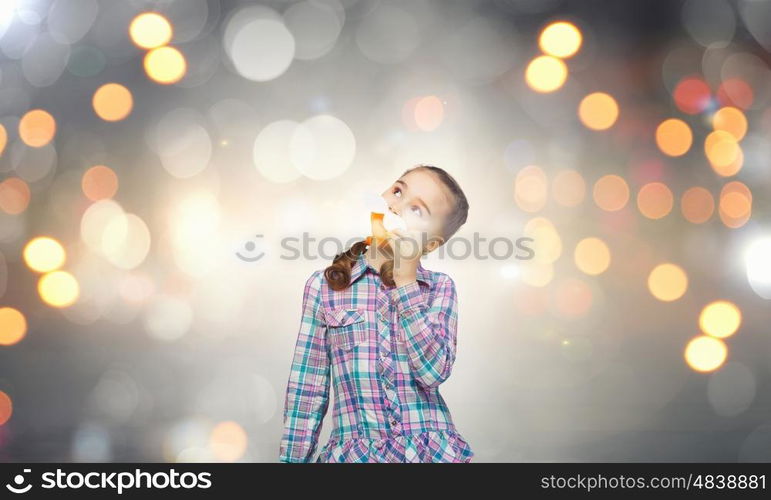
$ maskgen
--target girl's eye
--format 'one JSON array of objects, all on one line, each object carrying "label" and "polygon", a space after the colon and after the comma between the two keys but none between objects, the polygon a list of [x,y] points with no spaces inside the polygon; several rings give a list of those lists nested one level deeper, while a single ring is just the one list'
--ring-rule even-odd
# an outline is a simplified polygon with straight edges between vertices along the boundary
[{"label": "girl's eye", "polygon": [[417,215],[420,216],[421,216],[422,212],[418,206],[413,206],[412,208],[415,210]]},{"label": "girl's eye", "polygon": [[393,193],[396,194],[397,190],[400,194],[401,192],[400,188],[396,187],[395,189],[394,187]]}]

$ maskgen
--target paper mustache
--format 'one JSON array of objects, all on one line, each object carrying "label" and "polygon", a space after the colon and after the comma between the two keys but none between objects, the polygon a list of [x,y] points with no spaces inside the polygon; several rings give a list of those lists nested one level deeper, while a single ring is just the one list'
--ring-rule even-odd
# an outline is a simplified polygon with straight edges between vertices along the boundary
[{"label": "paper mustache", "polygon": [[398,215],[391,212],[385,199],[381,195],[371,199],[371,203],[369,204],[370,210],[371,234],[365,238],[366,245],[372,245],[373,241],[378,247],[382,247],[387,244],[387,240],[396,236],[391,230],[396,229],[406,230],[407,226],[404,220]]}]

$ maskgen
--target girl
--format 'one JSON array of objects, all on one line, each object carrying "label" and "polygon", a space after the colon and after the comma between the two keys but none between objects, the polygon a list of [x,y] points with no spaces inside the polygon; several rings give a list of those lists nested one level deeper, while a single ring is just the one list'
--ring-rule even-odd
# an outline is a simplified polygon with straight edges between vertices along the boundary
[{"label": "girl", "polygon": [[466,222],[469,204],[457,182],[444,169],[422,164],[406,170],[382,195],[392,212],[402,217],[408,230],[393,230],[394,237],[381,247],[361,240],[339,255],[327,269],[314,271],[305,283],[301,321],[284,402],[284,423],[279,462],[312,462],[324,416],[328,409],[330,384],[335,389],[330,440],[320,449],[314,462],[470,462],[475,453],[456,428],[438,386],[449,377],[456,357],[457,333],[457,299],[454,281],[446,274],[423,268],[419,258],[443,244]]}]

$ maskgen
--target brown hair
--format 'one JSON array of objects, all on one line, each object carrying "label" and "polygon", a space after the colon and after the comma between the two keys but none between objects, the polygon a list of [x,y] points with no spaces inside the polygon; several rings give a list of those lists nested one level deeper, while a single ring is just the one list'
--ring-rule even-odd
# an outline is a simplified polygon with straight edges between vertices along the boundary
[{"label": "brown hair", "polygon": [[[465,195],[456,180],[444,170],[435,166],[423,164],[419,164],[406,170],[401,177],[414,170],[425,169],[435,173],[452,194],[454,199],[454,208],[448,216],[442,229],[442,237],[446,243],[466,221],[469,205]],[[331,265],[325,269],[324,274],[330,287],[334,290],[343,290],[350,285],[352,265],[362,253],[366,252],[368,247],[364,239],[355,243],[347,250],[335,256]],[[388,287],[395,286],[393,278],[393,259],[383,263],[379,271],[381,279]]]}]

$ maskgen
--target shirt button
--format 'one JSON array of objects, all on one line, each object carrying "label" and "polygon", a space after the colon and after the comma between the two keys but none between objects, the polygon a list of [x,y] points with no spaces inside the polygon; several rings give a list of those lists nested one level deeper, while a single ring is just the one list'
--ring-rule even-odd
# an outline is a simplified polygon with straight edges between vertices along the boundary
[{"label": "shirt button", "polygon": [[392,426],[396,426],[398,423],[398,421],[396,420],[392,420],[391,423]]}]

